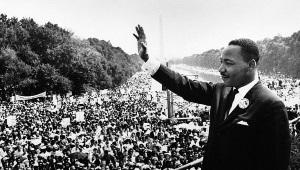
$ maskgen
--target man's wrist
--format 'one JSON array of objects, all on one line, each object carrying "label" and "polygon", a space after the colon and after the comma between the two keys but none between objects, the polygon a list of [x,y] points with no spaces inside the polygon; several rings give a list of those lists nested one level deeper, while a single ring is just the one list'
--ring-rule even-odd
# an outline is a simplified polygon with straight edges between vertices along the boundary
[{"label": "man's wrist", "polygon": [[142,58],[145,63],[149,60],[149,55],[148,54],[144,54]]},{"label": "man's wrist", "polygon": [[149,58],[148,56],[148,58],[144,64],[143,63],[142,69],[146,71],[152,75],[154,75],[159,68],[160,66],[160,62],[159,62],[156,60],[152,58]]}]

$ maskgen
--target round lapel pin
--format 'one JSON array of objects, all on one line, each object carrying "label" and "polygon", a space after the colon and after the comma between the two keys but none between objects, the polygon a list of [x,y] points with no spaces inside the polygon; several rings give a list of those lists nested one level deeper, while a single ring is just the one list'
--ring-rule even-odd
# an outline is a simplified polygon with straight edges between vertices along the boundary
[{"label": "round lapel pin", "polygon": [[238,105],[241,109],[244,109],[248,107],[250,103],[249,100],[250,99],[244,98],[242,99],[241,100]]}]

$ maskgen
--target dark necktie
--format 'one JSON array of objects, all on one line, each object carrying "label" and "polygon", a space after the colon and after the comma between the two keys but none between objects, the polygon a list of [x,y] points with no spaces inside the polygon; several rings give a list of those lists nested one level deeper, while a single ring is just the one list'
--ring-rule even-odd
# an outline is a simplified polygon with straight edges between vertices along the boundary
[{"label": "dark necktie", "polygon": [[232,88],[229,94],[228,95],[226,102],[225,109],[224,108],[225,112],[225,119],[226,119],[228,115],[234,99],[236,94],[239,92],[236,88]]}]

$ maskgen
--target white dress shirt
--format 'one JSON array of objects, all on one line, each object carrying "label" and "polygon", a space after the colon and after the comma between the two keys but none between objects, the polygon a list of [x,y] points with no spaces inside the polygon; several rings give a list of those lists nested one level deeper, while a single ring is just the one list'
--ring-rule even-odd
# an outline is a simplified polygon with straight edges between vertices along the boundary
[{"label": "white dress shirt", "polygon": [[242,87],[238,88],[238,91],[240,91],[236,94],[230,109],[228,114],[229,114],[234,110],[241,100],[242,99],[243,99],[248,92],[254,85],[258,83],[259,79],[258,77],[258,73],[256,73],[255,76],[254,80],[249,83],[246,85]]},{"label": "white dress shirt", "polygon": [[142,69],[146,71],[152,75],[154,75],[157,70],[158,70],[160,66],[160,62],[159,62],[156,60],[152,58],[149,58],[147,62],[146,62],[142,65]]}]

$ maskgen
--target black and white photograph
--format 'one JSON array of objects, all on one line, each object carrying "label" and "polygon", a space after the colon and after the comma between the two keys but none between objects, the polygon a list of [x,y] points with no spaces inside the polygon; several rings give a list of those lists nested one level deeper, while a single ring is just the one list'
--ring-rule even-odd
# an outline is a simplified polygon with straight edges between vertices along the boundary
[{"label": "black and white photograph", "polygon": [[300,0],[120,0],[0,0],[0,170],[300,170]]}]

